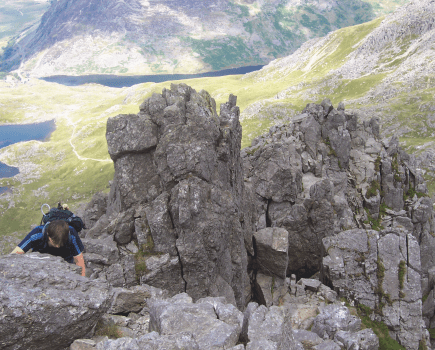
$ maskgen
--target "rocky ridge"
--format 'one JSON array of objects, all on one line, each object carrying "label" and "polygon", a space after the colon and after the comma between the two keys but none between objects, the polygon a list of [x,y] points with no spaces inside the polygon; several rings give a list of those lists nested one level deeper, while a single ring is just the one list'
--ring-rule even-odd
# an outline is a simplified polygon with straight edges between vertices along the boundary
[{"label": "rocky ridge", "polygon": [[[376,350],[379,343],[375,333],[361,327],[361,323],[337,298],[342,297],[364,309],[370,318],[386,324],[392,337],[408,349],[417,349],[422,343],[431,346],[427,330],[434,323],[433,274],[434,254],[433,205],[422,177],[415,168],[416,160],[399,148],[397,139],[380,140],[380,124],[376,118],[359,123],[356,113],[346,111],[342,103],[335,109],[329,100],[307,106],[290,124],[272,127],[269,133],[254,140],[252,146],[240,151],[241,129],[235,95],[222,105],[218,115],[214,101],[206,91],[198,92],[182,83],[151,97],[142,104],[138,115],[121,115],[108,119],[107,142],[116,169],[110,195],[96,195],[82,215],[89,229],[82,231],[89,283],[103,281],[114,288],[109,315],[101,319],[121,326],[124,337],[118,340],[100,339],[77,341],[75,345],[96,348],[141,348],[160,349],[162,345],[195,349],[295,349],[310,345],[317,349],[359,346]],[[307,278],[320,271],[319,279]]]},{"label": "rocky ridge", "polygon": [[411,153],[422,156],[417,159],[418,165],[431,180],[434,176],[432,161],[434,152],[432,139],[434,132],[432,125],[434,107],[433,103],[434,81],[432,73],[433,67],[434,19],[435,7],[432,0],[417,0],[404,5],[385,17],[360,26],[338,30],[323,37],[313,39],[305,43],[292,55],[275,60],[258,72],[250,74],[246,77],[262,83],[287,84],[287,86],[267,100],[258,101],[243,112],[243,118],[280,117],[295,111],[294,105],[299,105],[301,101],[321,101],[326,94],[336,103],[344,100],[348,108],[358,110],[361,119],[368,120],[374,116],[381,119],[383,137],[396,135],[401,138],[402,145]]}]

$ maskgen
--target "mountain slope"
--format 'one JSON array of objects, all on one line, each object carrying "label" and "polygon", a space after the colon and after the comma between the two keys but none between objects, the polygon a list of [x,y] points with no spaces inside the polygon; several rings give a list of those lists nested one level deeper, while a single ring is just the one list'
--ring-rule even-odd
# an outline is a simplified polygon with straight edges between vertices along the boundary
[{"label": "mountain slope", "polygon": [[335,29],[369,21],[379,14],[406,2],[406,0],[366,2],[359,0],[309,0],[305,1],[283,0],[217,0],[197,1],[165,0],[161,1],[135,0],[55,0],[44,15],[37,30],[17,40],[3,58],[2,69],[17,69],[22,61],[21,69],[33,76],[45,76],[59,74],[78,75],[92,73],[121,74],[186,73],[201,72],[239,66],[263,64],[293,52],[308,39],[324,35]]}]

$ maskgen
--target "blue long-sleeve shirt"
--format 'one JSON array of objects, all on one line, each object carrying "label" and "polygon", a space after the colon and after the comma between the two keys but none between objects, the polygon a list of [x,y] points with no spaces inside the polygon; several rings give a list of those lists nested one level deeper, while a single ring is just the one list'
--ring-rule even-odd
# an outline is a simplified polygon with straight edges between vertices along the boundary
[{"label": "blue long-sleeve shirt", "polygon": [[78,255],[82,253],[84,249],[83,243],[82,242],[76,231],[73,227],[69,226],[69,238],[65,246],[58,248],[50,247],[48,244],[48,238],[47,234],[43,232],[44,226],[37,226],[24,238],[18,246],[20,248],[25,252],[31,249],[34,252],[47,253],[56,256],[60,256],[69,263],[73,263],[74,261],[73,257]]}]

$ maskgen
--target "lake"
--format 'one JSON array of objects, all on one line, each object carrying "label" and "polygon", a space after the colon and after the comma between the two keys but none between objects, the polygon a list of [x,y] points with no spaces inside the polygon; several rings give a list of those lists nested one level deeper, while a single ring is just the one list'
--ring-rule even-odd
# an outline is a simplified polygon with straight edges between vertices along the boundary
[{"label": "lake", "polygon": [[[264,65],[259,65],[255,66],[249,66],[223,70],[219,71],[194,74],[179,74],[126,76],[108,75],[95,75],[73,76],[58,75],[40,78],[40,79],[48,82],[52,82],[68,86],[75,86],[92,83],[99,84],[105,86],[118,88],[127,87],[142,83],[151,82],[158,83],[168,81],[189,79],[207,77],[217,77],[221,76],[246,74],[251,72],[260,70]],[[0,149],[14,143],[33,140],[45,140],[55,129],[55,125],[54,120],[35,124],[9,125],[0,125]],[[18,168],[8,166],[0,162],[0,178],[16,176],[19,172]],[[0,194],[7,191],[7,187],[0,187]]]},{"label": "lake", "polygon": [[[42,141],[48,138],[55,129],[56,127],[54,120],[44,122],[29,124],[5,125],[0,125],[0,149],[15,143],[34,140],[38,140]],[[0,162],[0,178],[12,177],[18,174],[19,172],[18,168],[9,166]],[[7,187],[0,187],[0,194],[7,191]]]},{"label": "lake", "polygon": [[207,77],[216,77],[230,75],[246,74],[251,72],[260,70],[264,65],[259,65],[257,66],[249,66],[218,71],[195,74],[178,74],[156,75],[137,75],[133,76],[101,75],[68,76],[64,75],[60,75],[44,77],[39,79],[49,82],[52,82],[68,86],[76,86],[85,84],[94,83],[110,87],[120,88],[127,87],[142,83],[151,82],[158,83],[167,81],[189,79]]}]

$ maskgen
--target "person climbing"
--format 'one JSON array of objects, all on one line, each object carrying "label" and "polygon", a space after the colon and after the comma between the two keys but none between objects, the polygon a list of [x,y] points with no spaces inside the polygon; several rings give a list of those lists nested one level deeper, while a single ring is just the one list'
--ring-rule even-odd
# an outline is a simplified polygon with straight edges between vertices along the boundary
[{"label": "person climbing", "polygon": [[23,254],[32,249],[33,252],[47,253],[56,256],[61,256],[66,262],[73,263],[82,268],[81,275],[85,276],[86,272],[83,254],[84,246],[76,230],[65,221],[61,220],[56,220],[43,225],[35,227],[18,245],[10,254]]}]

